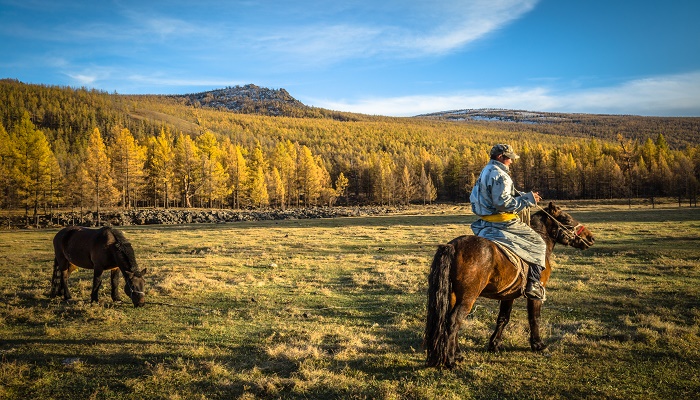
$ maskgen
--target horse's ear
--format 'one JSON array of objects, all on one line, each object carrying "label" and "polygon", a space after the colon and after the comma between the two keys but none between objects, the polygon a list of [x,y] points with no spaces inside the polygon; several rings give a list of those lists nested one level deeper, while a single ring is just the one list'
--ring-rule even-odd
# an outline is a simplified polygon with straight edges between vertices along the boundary
[{"label": "horse's ear", "polygon": [[548,212],[551,214],[555,216],[558,215],[561,209],[555,205],[554,204],[553,202],[550,202],[548,206]]},{"label": "horse's ear", "polygon": [[146,274],[147,272],[147,268],[145,268],[141,270],[140,273],[142,276]]},{"label": "horse's ear", "polygon": [[125,276],[126,276],[130,279],[132,279],[134,275],[134,273],[130,271],[124,271]]}]

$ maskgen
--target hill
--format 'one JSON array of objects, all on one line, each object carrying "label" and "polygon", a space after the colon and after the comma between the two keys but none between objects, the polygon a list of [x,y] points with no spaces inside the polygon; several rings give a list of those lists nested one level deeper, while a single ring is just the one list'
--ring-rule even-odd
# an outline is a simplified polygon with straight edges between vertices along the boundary
[{"label": "hill", "polygon": [[[147,205],[246,207],[333,204],[403,204],[412,202],[465,201],[493,143],[512,143],[523,157],[511,169],[519,188],[529,190],[535,187],[549,199],[675,196],[692,200],[697,197],[699,176],[698,118],[664,118],[541,113],[503,110],[465,110],[405,118],[374,116],[339,112],[306,106],[282,89],[272,90],[251,85],[177,96],[112,94],[101,91],[22,83],[15,80],[1,80],[0,91],[0,208],[35,207],[57,203],[83,207],[97,201],[86,190],[87,161],[91,151],[105,152],[111,169],[104,169],[116,181],[111,193],[110,205]],[[30,170],[30,147],[45,140],[42,175]],[[117,165],[118,158],[138,165]]]},{"label": "hill", "polygon": [[294,98],[284,89],[274,89],[262,88],[252,84],[238,86],[198,93],[172,96],[177,99],[184,99],[187,106],[205,107],[236,112],[277,116],[294,114],[295,109],[305,112],[309,108]]},{"label": "hill", "polygon": [[486,125],[509,131],[536,132],[554,135],[561,135],[586,138],[594,137],[606,140],[617,141],[620,135],[627,139],[643,142],[649,138],[655,139],[659,134],[663,134],[669,146],[677,149],[695,145],[700,143],[700,118],[694,117],[651,117],[627,115],[573,114],[501,109],[462,109],[421,115],[416,117],[456,122]]},{"label": "hill", "polygon": [[350,113],[346,113],[307,106],[293,97],[284,88],[274,89],[260,87],[253,84],[249,84],[242,86],[237,86],[190,94],[166,96],[176,100],[184,105],[199,108],[206,108],[239,113],[272,116],[282,116],[304,118],[328,118],[340,120],[355,120],[361,117]]}]

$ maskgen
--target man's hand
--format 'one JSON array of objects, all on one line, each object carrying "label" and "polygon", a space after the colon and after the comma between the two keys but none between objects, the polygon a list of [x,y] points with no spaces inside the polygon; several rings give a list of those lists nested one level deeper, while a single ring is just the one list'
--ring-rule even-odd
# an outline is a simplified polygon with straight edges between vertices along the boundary
[{"label": "man's hand", "polygon": [[541,195],[540,197],[539,192],[532,192],[534,198],[536,202],[539,202],[541,199]]}]

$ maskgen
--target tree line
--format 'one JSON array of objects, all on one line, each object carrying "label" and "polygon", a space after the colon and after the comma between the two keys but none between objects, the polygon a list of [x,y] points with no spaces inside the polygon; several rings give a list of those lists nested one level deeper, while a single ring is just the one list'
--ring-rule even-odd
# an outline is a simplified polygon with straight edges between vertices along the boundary
[{"label": "tree line", "polygon": [[165,129],[143,141],[136,140],[128,129],[116,126],[106,142],[98,128],[92,129],[83,148],[76,153],[54,152],[43,132],[34,126],[27,112],[9,132],[0,124],[0,156],[2,203],[4,208],[24,207],[27,215],[37,216],[39,211],[57,207],[71,207],[88,208],[99,211],[101,207],[196,207],[223,208],[311,206],[322,204],[332,205],[347,190],[347,180],[341,172],[332,183],[321,157],[313,154],[307,146],[289,141],[279,142],[271,154],[266,154],[260,145],[248,150],[226,138],[220,141],[211,131],[206,131],[194,139],[183,133],[175,134]]},{"label": "tree line", "polygon": [[440,201],[465,201],[494,143],[512,143],[522,158],[511,166],[515,182],[521,190],[538,190],[549,199],[582,199],[672,196],[696,202],[700,169],[697,145],[671,149],[663,132],[643,141],[618,135],[617,140],[578,138],[533,132],[510,131],[490,126],[423,119],[378,117],[349,114],[341,118],[302,118],[249,115],[189,106],[175,99],[158,96],[124,96],[93,91],[20,84],[12,81],[0,83],[0,205],[5,209],[24,208],[27,217],[57,207],[98,209],[104,207],[210,207],[223,208],[280,207],[344,204],[401,204]]}]

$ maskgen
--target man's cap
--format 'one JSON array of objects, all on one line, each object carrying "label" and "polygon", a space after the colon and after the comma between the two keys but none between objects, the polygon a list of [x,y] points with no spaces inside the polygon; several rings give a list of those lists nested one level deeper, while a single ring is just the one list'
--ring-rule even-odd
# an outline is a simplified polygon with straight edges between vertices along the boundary
[{"label": "man's cap", "polygon": [[490,152],[490,155],[492,158],[502,154],[506,157],[514,160],[520,158],[520,157],[513,149],[510,145],[504,144],[497,144],[493,146]]}]

